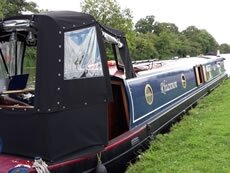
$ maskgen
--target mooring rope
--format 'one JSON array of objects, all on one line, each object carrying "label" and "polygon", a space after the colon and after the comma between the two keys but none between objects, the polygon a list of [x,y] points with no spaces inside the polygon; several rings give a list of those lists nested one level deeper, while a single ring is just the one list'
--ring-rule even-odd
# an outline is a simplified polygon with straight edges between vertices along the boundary
[{"label": "mooring rope", "polygon": [[40,158],[35,158],[34,162],[32,166],[34,168],[35,168],[37,173],[50,173],[50,171],[48,169],[48,165]]}]

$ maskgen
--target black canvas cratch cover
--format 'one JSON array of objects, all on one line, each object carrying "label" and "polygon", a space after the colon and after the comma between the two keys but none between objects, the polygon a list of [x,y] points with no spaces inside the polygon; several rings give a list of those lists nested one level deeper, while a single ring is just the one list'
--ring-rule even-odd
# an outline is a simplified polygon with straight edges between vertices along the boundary
[{"label": "black canvas cratch cover", "polygon": [[[75,12],[49,12],[39,14],[18,16],[5,19],[5,21],[23,19],[33,20],[35,29],[37,33],[37,59],[35,95],[34,109],[2,109],[0,113],[0,138],[3,144],[2,152],[30,157],[40,156],[44,159],[52,161],[61,159],[71,155],[79,155],[91,152],[95,153],[101,150],[108,143],[107,114],[107,106],[112,97],[111,91],[110,80],[104,48],[102,35],[101,31],[109,32],[121,38],[126,43],[123,33],[119,31],[103,27],[95,21],[93,17],[86,14]],[[75,52],[70,49],[66,50],[67,43],[74,47],[75,43],[79,45],[92,45],[87,52],[95,55],[95,59],[96,65],[89,61],[85,57],[85,61],[74,61],[78,69],[78,73],[74,73],[66,67],[71,67],[71,60],[69,57],[80,51]],[[128,56],[128,48],[122,48],[121,50],[124,57]],[[127,76],[129,79],[133,75],[131,71],[127,70]],[[85,71],[81,70],[86,64],[90,67]],[[81,39],[75,40],[70,38],[76,35]],[[131,64],[128,59],[124,63]],[[0,35],[5,34],[0,31]],[[87,39],[88,35],[90,35],[90,39]],[[82,56],[88,56],[83,53]]]},{"label": "black canvas cratch cover", "polygon": [[85,108],[81,108],[74,110],[70,110],[59,112],[55,112],[47,114],[29,112],[25,113],[23,111],[11,113],[7,112],[1,112],[0,131],[0,139],[2,142],[2,153],[32,157],[39,156],[46,160],[51,161],[59,160],[71,156],[77,156],[93,152],[99,152],[107,143],[107,129],[105,125],[106,106],[102,104]]}]

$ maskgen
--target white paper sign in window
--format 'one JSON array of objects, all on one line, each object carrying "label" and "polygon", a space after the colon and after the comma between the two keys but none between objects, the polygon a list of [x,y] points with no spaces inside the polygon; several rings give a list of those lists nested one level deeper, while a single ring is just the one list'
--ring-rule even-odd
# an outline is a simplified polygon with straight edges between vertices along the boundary
[{"label": "white paper sign in window", "polygon": [[94,77],[103,76],[103,72],[100,53],[97,40],[96,29],[95,27],[88,27],[90,28],[86,28],[74,31],[66,32],[64,38],[65,49],[64,52],[64,79],[67,80],[83,78],[90,77]]}]

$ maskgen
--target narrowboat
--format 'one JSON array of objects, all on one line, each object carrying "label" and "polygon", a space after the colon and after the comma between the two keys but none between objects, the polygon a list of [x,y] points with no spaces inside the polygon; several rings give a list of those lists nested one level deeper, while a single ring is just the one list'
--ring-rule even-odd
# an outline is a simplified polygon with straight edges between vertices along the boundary
[{"label": "narrowboat", "polygon": [[[226,77],[224,65],[224,58],[217,56],[202,56],[158,61],[156,60],[131,61],[125,34],[121,31],[104,26],[99,23],[90,15],[78,12],[61,11],[17,16],[4,19],[0,24],[0,173],[30,173],[34,172],[45,173],[50,172],[55,173],[100,172],[117,172],[119,165],[128,163],[140,150],[145,149],[147,144],[159,131],[192,106],[200,99],[221,83]],[[29,58],[36,59],[35,77],[33,85],[28,84],[28,79],[34,75],[26,72],[25,65]],[[110,55],[114,60],[107,60]],[[33,57],[31,52],[35,52]],[[109,47],[110,52],[106,51]]]}]

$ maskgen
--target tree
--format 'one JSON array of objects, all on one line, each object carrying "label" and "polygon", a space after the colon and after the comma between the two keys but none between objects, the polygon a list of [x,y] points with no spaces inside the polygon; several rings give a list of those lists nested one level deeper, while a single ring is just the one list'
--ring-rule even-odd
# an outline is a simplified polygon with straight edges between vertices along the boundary
[{"label": "tree", "polygon": [[154,26],[155,16],[151,15],[152,16],[146,16],[145,18],[141,18],[140,21],[139,19],[135,25],[136,31],[140,33],[152,33],[154,28]]},{"label": "tree", "polygon": [[214,37],[209,33],[205,30],[200,30],[200,31],[197,37],[199,38],[197,39],[200,44],[201,44],[202,50],[204,54],[212,52],[215,52],[215,54],[218,48],[218,44]]},{"label": "tree", "polygon": [[133,31],[132,13],[130,9],[127,8],[122,10],[118,3],[114,0],[82,0],[81,2],[81,6],[82,12],[84,12],[92,15],[96,20],[102,24],[112,28],[122,30],[126,35],[129,48],[132,50],[134,49],[133,44],[135,38],[135,34]]},{"label": "tree", "polygon": [[170,59],[176,56],[178,56],[178,51],[180,47],[181,42],[180,41],[178,35],[172,32],[165,31],[160,33],[157,39],[155,46],[160,56],[159,58],[162,59]]},{"label": "tree", "polygon": [[182,44],[183,45],[180,39],[180,34],[178,28],[175,24],[171,23],[165,23],[155,22],[155,23],[153,26],[153,30],[154,30],[153,34],[154,34],[156,39],[155,43],[155,47],[157,51],[159,54],[159,58],[162,59],[167,59],[172,58],[176,56],[184,55],[184,49],[181,49]]},{"label": "tree", "polygon": [[90,14],[100,23],[113,28],[119,29],[125,32],[126,33],[132,31],[132,27],[133,27],[131,10],[127,8],[127,9],[122,10],[118,3],[117,4],[116,0],[84,0],[82,1],[81,2],[81,6],[82,12],[84,12]]},{"label": "tree", "polygon": [[39,12],[38,8],[36,3],[32,2],[28,2],[25,0],[0,0],[0,8],[1,10],[0,17],[7,17],[11,16],[18,15],[22,14],[22,12],[27,12],[25,11],[34,12],[36,13]]},{"label": "tree", "polygon": [[4,9],[2,0],[0,0],[0,19],[4,18],[3,9]]},{"label": "tree", "polygon": [[202,53],[202,52],[201,48],[199,44],[195,42],[191,42],[184,34],[180,33],[179,38],[180,42],[178,46],[178,52],[177,52],[179,57],[196,56]]},{"label": "tree", "polygon": [[160,33],[164,32],[168,32],[179,33],[178,28],[175,24],[171,23],[167,23],[163,22],[164,23],[156,22],[153,28],[154,29],[154,33],[158,35],[160,35]]},{"label": "tree", "polygon": [[220,45],[219,48],[221,53],[230,53],[230,45],[225,43],[224,43]]},{"label": "tree", "polygon": [[218,47],[218,44],[213,36],[205,30],[200,30],[194,26],[189,26],[186,30],[182,31],[182,35],[183,33],[187,39],[188,39],[191,44],[195,49],[193,50],[199,50],[200,48],[200,53],[205,54],[211,52],[216,52]]},{"label": "tree", "polygon": [[160,56],[159,55],[155,47],[156,36],[151,33],[141,34],[143,33],[137,33],[134,40],[134,48],[131,52],[131,57],[135,60],[141,60],[152,59],[156,59]]},{"label": "tree", "polygon": [[191,26],[187,27],[184,31],[181,32],[188,38],[192,38],[194,34],[195,36],[198,32],[199,34],[199,29],[197,27],[193,26]]}]

